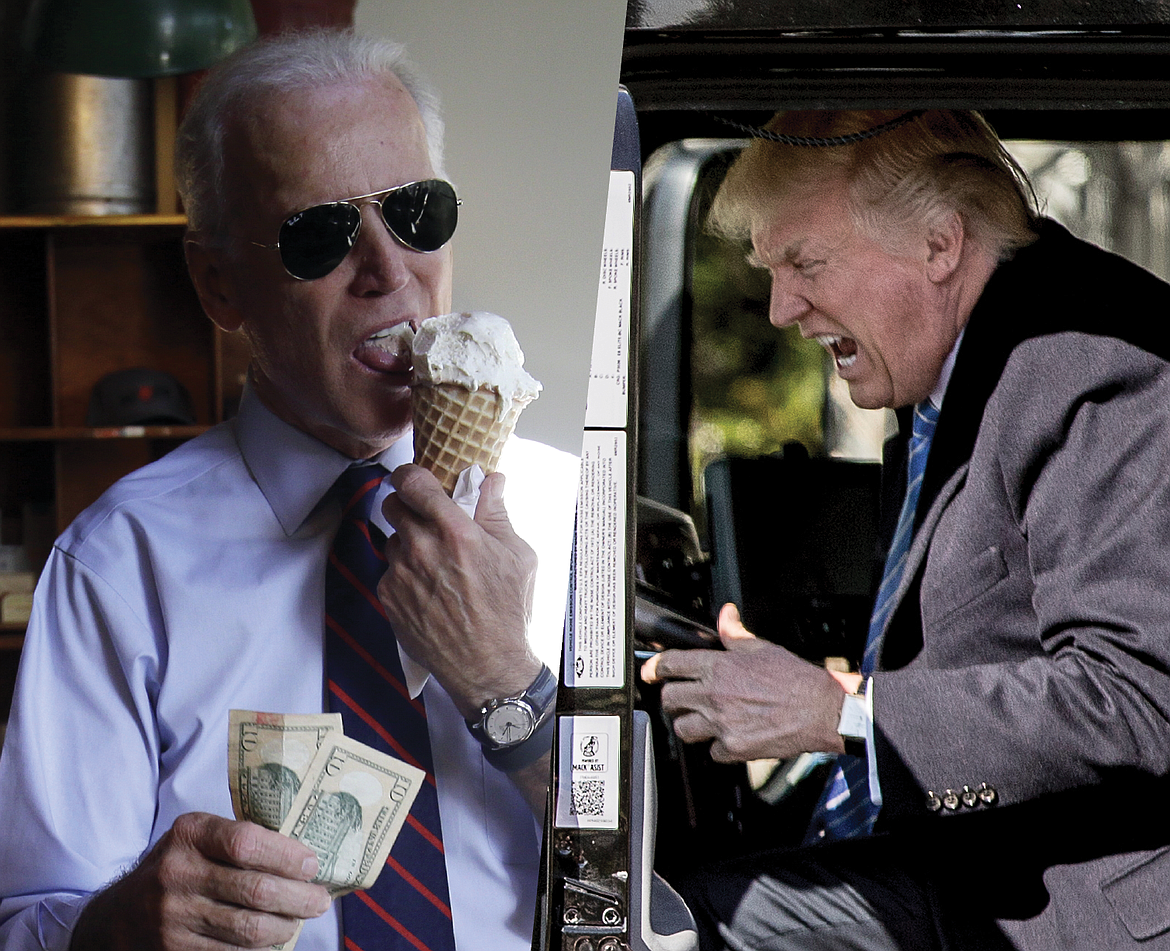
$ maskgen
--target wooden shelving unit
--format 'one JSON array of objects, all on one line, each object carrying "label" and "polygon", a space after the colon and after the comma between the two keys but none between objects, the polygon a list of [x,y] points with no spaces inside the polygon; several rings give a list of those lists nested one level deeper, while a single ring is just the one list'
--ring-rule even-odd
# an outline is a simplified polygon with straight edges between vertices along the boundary
[{"label": "wooden shelving unit", "polygon": [[[31,217],[0,218],[0,441],[5,459],[0,464],[0,512],[5,513],[6,536],[13,531],[12,519],[27,502],[52,506],[58,532],[120,475],[149,461],[228,414],[239,391],[225,360],[225,342],[202,312],[187,275],[181,245],[184,221],[180,215],[95,218]],[[137,365],[172,373],[189,391],[200,426],[91,429],[83,426],[92,388],[105,374]]]},{"label": "wooden shelving unit", "polygon": [[[99,217],[0,216],[0,512],[4,543],[25,544],[36,570],[52,539],[116,480],[232,414],[238,402],[247,360],[241,342],[218,331],[203,313],[187,274],[182,247],[185,218],[161,214]],[[84,425],[93,386],[108,373],[138,365],[168,372],[186,386],[194,407],[197,425],[93,428]],[[23,644],[23,625],[0,625],[0,721],[6,714],[16,656]]]}]

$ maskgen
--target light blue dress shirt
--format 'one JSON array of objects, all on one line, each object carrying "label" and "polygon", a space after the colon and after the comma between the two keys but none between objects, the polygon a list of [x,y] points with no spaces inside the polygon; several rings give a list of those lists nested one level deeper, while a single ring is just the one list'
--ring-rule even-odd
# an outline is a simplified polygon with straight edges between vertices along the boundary
[{"label": "light blue dress shirt", "polygon": [[[73,924],[87,898],[137,862],[181,814],[197,810],[232,816],[227,780],[227,712],[233,708],[293,713],[321,712],[323,705],[323,567],[340,513],[319,501],[350,460],[275,417],[250,393],[237,416],[117,483],[59,538],[38,584],[0,769],[0,949],[67,949]],[[416,666],[408,679],[426,695],[446,848],[457,946],[461,948],[529,949],[541,830],[512,782],[487,764],[443,688]],[[500,465],[508,477],[505,500],[515,529],[537,550],[540,562],[530,639],[539,656],[558,670],[578,472],[576,458],[537,443],[513,438]],[[336,951],[340,925],[333,910],[306,924],[297,951]],[[389,469],[412,458],[409,436],[383,453]]]}]

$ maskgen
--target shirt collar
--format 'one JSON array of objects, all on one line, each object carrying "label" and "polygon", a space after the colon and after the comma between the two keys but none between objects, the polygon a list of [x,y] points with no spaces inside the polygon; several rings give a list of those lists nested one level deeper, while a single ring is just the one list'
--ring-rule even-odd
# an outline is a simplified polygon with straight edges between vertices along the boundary
[{"label": "shirt collar", "polygon": [[950,352],[945,360],[935,387],[928,398],[931,404],[937,409],[942,409],[944,396],[954,369],[956,359],[966,328],[964,327],[960,332]]},{"label": "shirt collar", "polygon": [[[237,439],[246,465],[286,534],[291,536],[298,531],[345,468],[355,461],[281,419],[264,405],[251,387],[246,384],[236,422]],[[408,433],[374,458],[390,471],[413,459],[413,438]],[[428,681],[429,672],[398,647],[410,697],[417,698]],[[374,504],[373,520],[387,535],[391,530],[381,514],[379,501]],[[380,491],[383,495],[393,491],[384,485]]]},{"label": "shirt collar", "polygon": [[[290,537],[299,530],[344,469],[354,461],[314,437],[281,419],[264,405],[250,385],[246,384],[236,423],[237,439],[246,465],[286,534]],[[374,458],[390,471],[413,459],[412,438],[407,434]],[[380,521],[380,505],[376,505],[375,522]]]}]

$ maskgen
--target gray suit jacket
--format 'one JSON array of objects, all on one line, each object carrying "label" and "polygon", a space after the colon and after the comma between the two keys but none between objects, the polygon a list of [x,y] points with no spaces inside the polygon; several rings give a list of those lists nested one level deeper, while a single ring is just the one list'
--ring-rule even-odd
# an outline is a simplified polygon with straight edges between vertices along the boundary
[{"label": "gray suit jacket", "polygon": [[992,922],[1019,949],[1170,948],[1170,497],[1170,365],[1161,351],[1170,315],[1170,288],[1134,266],[1074,239],[1049,222],[1038,242],[995,273],[968,325],[931,449],[916,535],[901,601],[885,632],[873,688],[878,762],[884,801],[879,828],[894,830],[936,870],[942,904],[953,912],[956,947],[987,947],[970,922]]}]

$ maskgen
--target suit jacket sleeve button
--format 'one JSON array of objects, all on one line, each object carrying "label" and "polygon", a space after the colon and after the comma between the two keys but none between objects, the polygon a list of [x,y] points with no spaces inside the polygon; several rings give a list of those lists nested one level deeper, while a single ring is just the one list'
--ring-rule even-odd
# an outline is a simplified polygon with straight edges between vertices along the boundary
[{"label": "suit jacket sleeve button", "polygon": [[962,804],[968,808],[975,807],[979,801],[978,793],[969,786],[965,785],[962,790],[961,797]]},{"label": "suit jacket sleeve button", "polygon": [[942,797],[942,805],[949,811],[953,811],[958,809],[960,801],[959,796],[954,790],[946,789]]},{"label": "suit jacket sleeve button", "polygon": [[937,812],[942,808],[942,801],[934,791],[928,791],[926,797],[925,805],[928,811]]},{"label": "suit jacket sleeve button", "polygon": [[985,805],[989,806],[993,804],[997,801],[998,795],[994,787],[985,782],[978,787],[977,793],[980,801]]}]

